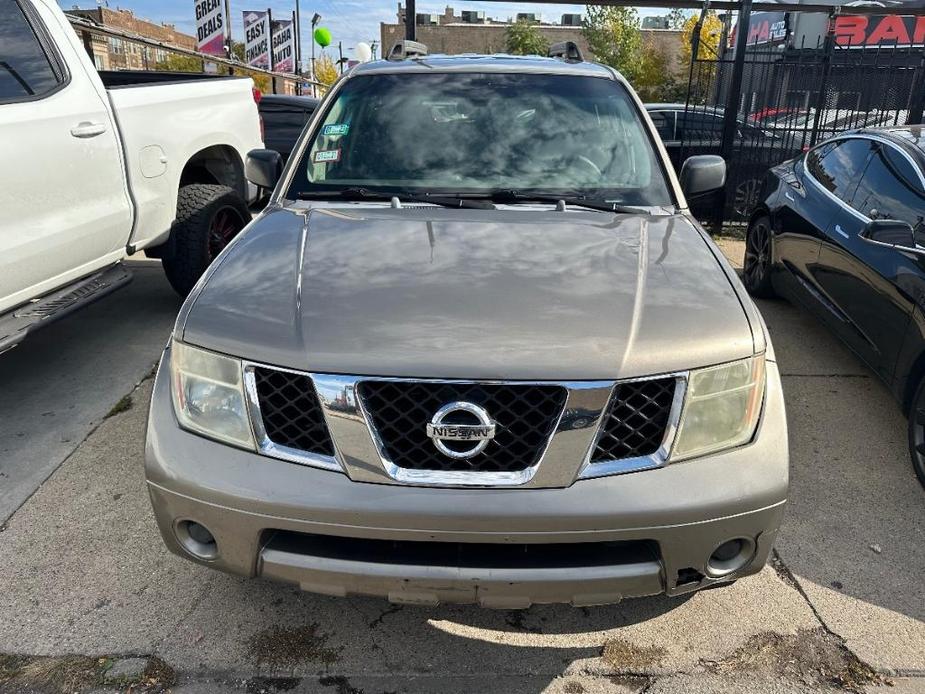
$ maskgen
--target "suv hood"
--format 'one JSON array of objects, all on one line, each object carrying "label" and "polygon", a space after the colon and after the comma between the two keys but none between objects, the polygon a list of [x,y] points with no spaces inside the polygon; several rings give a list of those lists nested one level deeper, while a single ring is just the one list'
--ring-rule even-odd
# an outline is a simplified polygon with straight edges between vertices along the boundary
[{"label": "suv hood", "polygon": [[754,351],[751,328],[731,280],[708,242],[685,216],[623,215],[574,210],[563,212],[526,208],[498,210],[443,209],[426,206],[397,209],[360,205],[268,210],[246,229],[213,267],[181,315],[182,339],[192,344],[259,362],[320,373],[473,379],[584,380],[625,378],[684,370],[750,356]]}]

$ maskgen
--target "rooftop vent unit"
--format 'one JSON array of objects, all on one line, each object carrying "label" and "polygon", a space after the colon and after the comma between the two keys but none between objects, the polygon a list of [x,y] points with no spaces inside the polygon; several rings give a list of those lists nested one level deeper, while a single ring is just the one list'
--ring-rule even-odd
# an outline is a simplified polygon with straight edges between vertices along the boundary
[{"label": "rooftop vent unit", "polygon": [[540,23],[540,17],[535,13],[517,13],[516,18],[516,22],[524,22],[532,24]]},{"label": "rooftop vent unit", "polygon": [[561,18],[561,26],[582,26],[582,15],[577,13],[569,13],[567,14],[563,14]]},{"label": "rooftop vent unit", "polygon": [[419,26],[431,26],[439,24],[440,15],[427,13],[416,13],[416,24]]},{"label": "rooftop vent unit", "polygon": [[479,11],[463,10],[461,13],[462,22],[469,24],[485,24],[486,14],[484,11]]}]

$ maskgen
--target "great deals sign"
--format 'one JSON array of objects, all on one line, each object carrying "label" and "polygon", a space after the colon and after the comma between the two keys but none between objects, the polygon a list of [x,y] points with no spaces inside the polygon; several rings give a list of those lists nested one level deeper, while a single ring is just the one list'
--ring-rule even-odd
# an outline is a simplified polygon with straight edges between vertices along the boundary
[{"label": "great deals sign", "polygon": [[243,22],[245,38],[245,62],[251,66],[264,69],[270,69],[270,19],[268,11],[243,11]]},{"label": "great deals sign", "polygon": [[278,72],[295,73],[295,57],[294,24],[291,20],[273,20],[272,25],[272,45],[274,69]]},{"label": "great deals sign", "polygon": [[225,28],[226,18],[224,14],[222,0],[197,0],[195,4],[195,10],[197,34],[197,46],[199,51],[210,55],[225,56]]}]

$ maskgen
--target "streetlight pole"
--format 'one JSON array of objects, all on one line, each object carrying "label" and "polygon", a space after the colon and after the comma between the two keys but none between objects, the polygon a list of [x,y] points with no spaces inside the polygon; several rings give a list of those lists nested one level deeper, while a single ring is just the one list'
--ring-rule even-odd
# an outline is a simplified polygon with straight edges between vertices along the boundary
[{"label": "streetlight pole", "polygon": [[321,19],[321,15],[316,12],[313,16],[311,22],[311,68],[312,90],[312,95],[317,97],[317,90],[315,82],[317,81],[315,58],[315,41],[314,37],[315,29]]},{"label": "streetlight pole", "polygon": [[295,0],[294,25],[295,23],[295,72],[297,76],[296,93],[302,95],[302,82],[301,77],[302,73],[301,40],[300,11],[300,7],[299,0]]}]

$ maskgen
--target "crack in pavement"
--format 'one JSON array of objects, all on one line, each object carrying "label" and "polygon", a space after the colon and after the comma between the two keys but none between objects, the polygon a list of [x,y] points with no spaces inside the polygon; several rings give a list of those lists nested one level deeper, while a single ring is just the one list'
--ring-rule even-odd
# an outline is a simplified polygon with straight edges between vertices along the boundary
[{"label": "crack in pavement", "polygon": [[862,659],[849,647],[845,639],[828,625],[811,600],[797,577],[790,569],[779,554],[778,550],[774,547],[769,561],[770,565],[785,584],[793,588],[803,599],[825,633],[833,638],[841,649],[870,671],[879,675],[888,675],[893,676],[900,673],[889,672],[873,666]]}]

